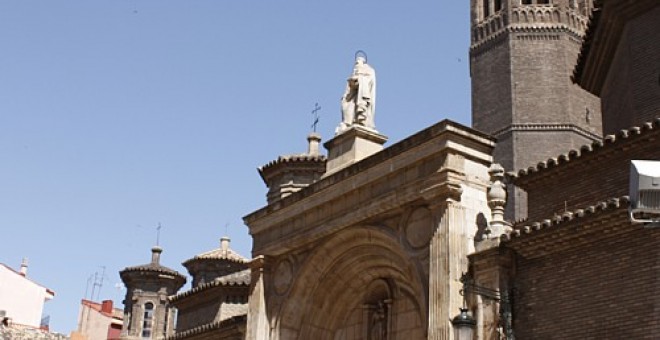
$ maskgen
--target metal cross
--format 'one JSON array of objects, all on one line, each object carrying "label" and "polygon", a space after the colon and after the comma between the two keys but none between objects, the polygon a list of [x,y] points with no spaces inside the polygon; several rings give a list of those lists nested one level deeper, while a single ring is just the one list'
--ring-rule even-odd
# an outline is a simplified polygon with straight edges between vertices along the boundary
[{"label": "metal cross", "polygon": [[156,227],[157,233],[156,247],[157,246],[159,246],[160,231],[162,227],[160,222],[159,221],[157,228]]},{"label": "metal cross", "polygon": [[319,122],[319,116],[318,112],[319,110],[320,112],[321,108],[318,104],[319,103],[315,103],[315,106],[311,113],[314,115],[312,127],[313,128],[313,132],[316,132],[317,126]]}]

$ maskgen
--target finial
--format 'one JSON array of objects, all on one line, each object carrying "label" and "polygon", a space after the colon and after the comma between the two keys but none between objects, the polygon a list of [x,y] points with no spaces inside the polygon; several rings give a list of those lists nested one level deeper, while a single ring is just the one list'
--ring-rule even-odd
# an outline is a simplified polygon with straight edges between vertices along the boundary
[{"label": "finial", "polygon": [[321,140],[321,136],[317,133],[313,132],[309,134],[307,138],[308,142],[308,155],[315,156],[319,155],[319,145]]},{"label": "finial", "polygon": [[230,238],[226,236],[223,236],[220,240],[220,244],[223,255],[226,255],[228,251],[230,242]]},{"label": "finial", "polygon": [[499,164],[495,163],[489,168],[489,172],[491,184],[487,191],[487,195],[488,205],[491,210],[491,222],[485,232],[485,238],[494,237],[498,237],[505,232],[507,227],[509,227],[509,223],[504,220],[504,210],[507,198],[506,185],[503,183],[504,179],[504,168]]},{"label": "finial", "polygon": [[152,258],[151,263],[154,264],[158,265],[159,264],[160,256],[163,250],[162,248],[158,246],[154,246],[151,250],[152,250]]}]

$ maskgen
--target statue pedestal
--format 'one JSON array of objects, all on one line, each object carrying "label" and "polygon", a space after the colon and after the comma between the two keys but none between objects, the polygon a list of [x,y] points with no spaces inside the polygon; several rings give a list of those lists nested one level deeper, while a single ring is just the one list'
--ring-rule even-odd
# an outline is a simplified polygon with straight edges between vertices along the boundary
[{"label": "statue pedestal", "polygon": [[366,128],[359,125],[355,125],[335,136],[323,145],[328,151],[328,156],[326,170],[323,178],[342,169],[367,157],[382,150],[387,137],[378,133],[377,131]]}]

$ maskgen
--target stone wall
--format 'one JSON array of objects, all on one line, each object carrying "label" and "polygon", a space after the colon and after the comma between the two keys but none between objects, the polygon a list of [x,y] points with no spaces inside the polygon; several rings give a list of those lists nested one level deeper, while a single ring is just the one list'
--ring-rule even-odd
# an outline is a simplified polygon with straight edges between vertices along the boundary
[{"label": "stone wall", "polygon": [[62,334],[56,333],[51,333],[31,328],[27,329],[7,328],[0,327],[0,340],[67,340],[70,338]]}]

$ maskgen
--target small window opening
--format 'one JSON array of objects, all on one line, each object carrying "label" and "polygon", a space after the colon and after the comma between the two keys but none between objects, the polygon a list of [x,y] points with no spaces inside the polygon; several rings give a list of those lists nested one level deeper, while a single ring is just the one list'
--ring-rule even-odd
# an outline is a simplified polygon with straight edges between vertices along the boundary
[{"label": "small window opening", "polygon": [[143,321],[142,338],[145,339],[151,339],[152,335],[153,323],[154,310],[154,306],[153,304],[149,302],[144,305],[144,314]]}]

